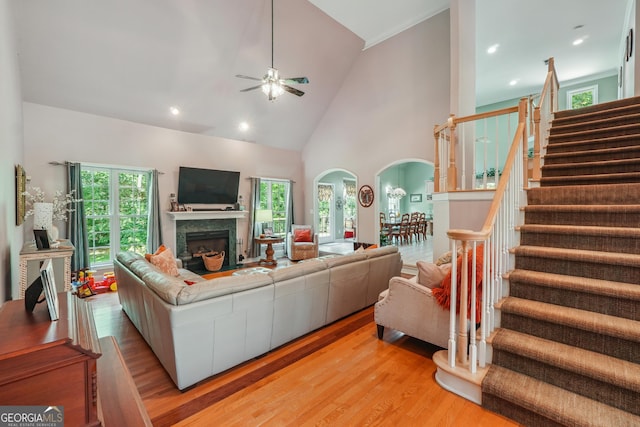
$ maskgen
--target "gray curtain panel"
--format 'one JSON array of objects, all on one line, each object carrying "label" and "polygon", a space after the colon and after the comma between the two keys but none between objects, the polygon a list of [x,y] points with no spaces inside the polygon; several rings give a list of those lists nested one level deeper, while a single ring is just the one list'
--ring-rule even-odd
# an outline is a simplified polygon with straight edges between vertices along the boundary
[{"label": "gray curtain panel", "polygon": [[[90,267],[88,248],[89,248],[86,227],[86,219],[85,215],[84,200],[75,204],[73,211],[69,213],[67,226],[68,230],[69,239],[76,248],[71,259],[71,270],[74,271]],[[83,198],[81,180],[81,164],[77,163],[67,162],[67,181],[68,193],[75,189],[75,198],[82,200]]]},{"label": "gray curtain panel", "polygon": [[[287,205],[286,207],[287,211],[285,229],[287,233],[291,230],[291,225],[295,223],[294,221],[293,190],[293,181],[289,181],[287,198],[286,201]],[[288,241],[285,245],[285,255],[289,256],[288,251]]]},{"label": "gray curtain panel", "polygon": [[256,231],[255,210],[260,207],[260,189],[261,179],[253,177],[251,180],[251,193],[249,211],[250,216],[249,221],[250,227],[249,227],[247,247],[248,249],[248,258],[260,257],[260,245],[254,242],[257,234]]},{"label": "gray curtain panel", "polygon": [[159,173],[155,168],[154,170],[150,171],[150,176],[148,180],[148,211],[147,242],[147,251],[150,253],[154,253],[163,242],[161,224],[161,214],[158,179]]}]

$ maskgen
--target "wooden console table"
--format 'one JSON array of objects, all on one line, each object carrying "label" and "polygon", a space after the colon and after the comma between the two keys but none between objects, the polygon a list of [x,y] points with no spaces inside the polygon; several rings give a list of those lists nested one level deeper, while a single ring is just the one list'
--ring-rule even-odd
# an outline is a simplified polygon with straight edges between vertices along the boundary
[{"label": "wooden console table", "polygon": [[69,291],[71,288],[71,258],[75,249],[69,240],[60,240],[58,248],[46,249],[38,250],[34,242],[30,242],[25,244],[20,252],[19,263],[19,292],[18,299],[23,299],[26,289],[40,274],[39,270],[40,262],[50,258],[55,263],[55,260],[63,261],[63,275],[59,274],[60,267],[56,264],[54,264],[54,268],[56,283],[59,291]]}]

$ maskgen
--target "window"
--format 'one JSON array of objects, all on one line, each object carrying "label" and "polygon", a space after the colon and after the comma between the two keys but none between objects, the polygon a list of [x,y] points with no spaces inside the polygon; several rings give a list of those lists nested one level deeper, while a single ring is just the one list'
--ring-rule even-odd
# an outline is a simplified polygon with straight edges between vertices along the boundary
[{"label": "window", "polygon": [[83,166],[81,180],[87,223],[88,245],[90,265],[95,267],[111,263],[116,253],[123,251],[132,251],[144,254],[147,250],[148,198],[148,184],[150,177],[150,171],[127,170],[103,167]]},{"label": "window", "polygon": [[587,106],[594,105],[598,103],[598,88],[597,84],[592,86],[586,87],[575,90],[569,91],[567,93],[567,109],[575,109],[582,108]]},{"label": "window", "polygon": [[289,203],[288,198],[290,184],[288,181],[270,180],[262,179],[260,186],[260,204],[259,209],[271,209],[273,218],[273,234],[280,237],[284,237],[287,232],[286,228],[288,211],[287,207]]}]

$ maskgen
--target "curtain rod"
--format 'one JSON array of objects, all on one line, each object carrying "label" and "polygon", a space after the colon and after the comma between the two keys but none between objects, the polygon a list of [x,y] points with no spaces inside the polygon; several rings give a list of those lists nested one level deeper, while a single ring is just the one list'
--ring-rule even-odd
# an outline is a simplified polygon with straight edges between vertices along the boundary
[{"label": "curtain rod", "polygon": [[281,181],[285,181],[293,183],[296,183],[296,181],[290,179],[284,178],[276,178],[268,177],[254,176],[250,176],[245,179],[254,179],[256,178],[264,180]]},{"label": "curtain rod", "polygon": [[[132,167],[99,164],[86,163],[78,162],[84,165],[92,167],[105,167],[114,169],[137,170],[151,170],[151,168]],[[72,162],[68,161],[61,162],[57,161],[50,161],[49,164],[54,165],[63,166],[67,166]],[[158,171],[159,174],[165,174],[162,171]]]}]

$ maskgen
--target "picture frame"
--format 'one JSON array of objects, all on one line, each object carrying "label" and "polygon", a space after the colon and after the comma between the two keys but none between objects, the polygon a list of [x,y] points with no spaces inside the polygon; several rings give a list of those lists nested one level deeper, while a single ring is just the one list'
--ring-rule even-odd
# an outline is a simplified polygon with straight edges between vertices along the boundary
[{"label": "picture frame", "polygon": [[50,249],[49,240],[47,230],[39,230],[35,229],[37,230],[33,230],[36,246],[38,250]]},{"label": "picture frame", "polygon": [[269,237],[273,236],[273,229],[270,227],[264,227],[263,229],[263,233],[264,235]]},{"label": "picture frame", "polygon": [[418,203],[422,202],[422,194],[415,193],[417,194],[411,194],[410,197],[410,202],[413,203]]},{"label": "picture frame", "polygon": [[362,207],[368,207],[372,205],[374,200],[374,193],[372,188],[368,185],[364,185],[360,187],[358,194],[358,201]]},{"label": "picture frame", "polygon": [[19,164],[15,166],[15,180],[16,202],[16,226],[20,225],[24,222],[26,210],[26,198],[24,194],[26,190],[26,173],[23,167]]}]

